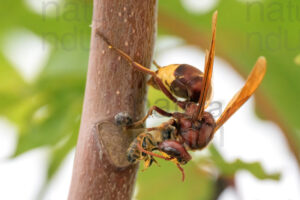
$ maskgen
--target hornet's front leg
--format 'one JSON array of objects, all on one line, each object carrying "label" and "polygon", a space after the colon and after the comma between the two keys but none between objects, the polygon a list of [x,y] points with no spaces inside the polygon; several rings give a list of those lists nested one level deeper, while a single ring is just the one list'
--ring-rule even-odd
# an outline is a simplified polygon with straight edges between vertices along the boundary
[{"label": "hornet's front leg", "polygon": [[127,126],[127,128],[134,128],[138,127],[143,124],[144,124],[144,123],[151,114],[152,116],[153,110],[154,110],[163,116],[170,117],[172,116],[172,113],[169,113],[160,108],[156,106],[152,106],[148,111],[147,115],[145,117],[138,121],[131,124],[132,125]]}]

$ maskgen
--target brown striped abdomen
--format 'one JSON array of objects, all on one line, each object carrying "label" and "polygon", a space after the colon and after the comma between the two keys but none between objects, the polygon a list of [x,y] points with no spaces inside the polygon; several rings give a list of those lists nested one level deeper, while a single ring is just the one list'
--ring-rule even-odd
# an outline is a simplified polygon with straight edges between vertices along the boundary
[{"label": "brown striped abdomen", "polygon": [[[163,83],[170,92],[176,96],[182,98],[186,99],[187,101],[191,101],[197,103],[199,99],[201,91],[202,84],[203,78],[203,72],[196,68],[190,65],[186,64],[173,64],[171,65],[165,66],[156,71],[157,76],[161,79]],[[152,76],[147,83],[157,89],[159,89]],[[208,92],[207,100],[209,100],[211,95],[211,86]]]},{"label": "brown striped abdomen", "polygon": [[[176,96],[180,97],[185,98],[189,101],[196,102],[198,102],[200,96],[203,78],[203,72],[196,68],[190,65],[186,64],[180,64],[174,72],[175,79],[172,83],[170,87],[170,89]],[[209,99],[211,94],[211,87],[210,87],[207,99]]]}]

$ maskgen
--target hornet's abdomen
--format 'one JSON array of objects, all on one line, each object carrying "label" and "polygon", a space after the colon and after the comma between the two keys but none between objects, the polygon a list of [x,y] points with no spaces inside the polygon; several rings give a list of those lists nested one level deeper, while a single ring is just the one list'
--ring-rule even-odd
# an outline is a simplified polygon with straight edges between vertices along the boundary
[{"label": "hornet's abdomen", "polygon": [[[180,97],[186,98],[188,101],[197,102],[198,102],[200,95],[202,84],[203,77],[203,73],[198,69],[190,65],[186,64],[180,64],[174,72],[175,78],[170,87],[172,92],[176,95]],[[186,95],[185,97],[181,95]]]},{"label": "hornet's abdomen", "polygon": [[[182,98],[186,99],[187,101],[198,102],[200,96],[203,79],[203,72],[196,68],[190,65],[186,64],[174,64],[163,67],[156,71],[157,75],[162,81],[169,91],[176,96]],[[148,83],[154,87],[154,88],[159,89],[153,80],[153,78],[151,78]],[[208,92],[208,100],[210,99],[211,93],[211,86]]]}]

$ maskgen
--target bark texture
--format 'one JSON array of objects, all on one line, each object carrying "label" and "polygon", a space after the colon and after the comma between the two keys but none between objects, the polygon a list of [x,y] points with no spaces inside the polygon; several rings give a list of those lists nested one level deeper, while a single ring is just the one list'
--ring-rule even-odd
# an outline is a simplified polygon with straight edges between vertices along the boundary
[{"label": "bark texture", "polygon": [[97,29],[105,35],[111,42],[115,46],[123,50],[127,53],[136,61],[146,66],[150,66],[152,58],[154,42],[154,38],[156,30],[156,14],[157,0],[94,0],[94,10],[92,26],[92,32],[91,47],[86,87],[80,131],[77,145],[72,178],[69,194],[69,199],[75,200],[90,199],[131,199],[133,192],[138,165],[130,165],[126,160],[125,154],[129,144],[133,137],[131,133],[123,133],[120,128],[116,127],[113,122],[114,115],[120,112],[126,111],[132,116],[134,120],[140,119],[143,115],[146,90],[146,79],[145,75],[135,70],[123,59],[107,46],[96,34]]}]

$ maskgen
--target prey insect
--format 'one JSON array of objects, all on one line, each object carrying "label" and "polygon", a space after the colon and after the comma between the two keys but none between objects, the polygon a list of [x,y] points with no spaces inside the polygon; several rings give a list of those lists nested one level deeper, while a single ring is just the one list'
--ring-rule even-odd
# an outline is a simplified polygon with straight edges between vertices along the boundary
[{"label": "prey insect", "polygon": [[[145,131],[138,135],[127,150],[128,162],[135,163],[143,159],[145,168],[149,167],[155,161],[154,157],[157,157],[175,162],[177,166],[183,174],[184,181],[184,172],[181,166],[190,161],[191,157],[187,150],[195,151],[203,149],[209,144],[217,130],[246,102],[255,91],[260,84],[266,72],[266,61],[264,57],[260,57],[249,75],[244,86],[231,100],[219,118],[215,121],[213,117],[210,113],[205,111],[205,107],[209,101],[211,94],[211,82],[215,51],[216,24],[217,20],[217,12],[213,14],[212,26],[212,38],[209,51],[206,51],[206,55],[204,73],[189,65],[169,65],[165,67],[159,67],[158,71],[154,72],[134,61],[123,51],[111,45],[109,41],[102,34],[98,32],[100,36],[108,45],[108,47],[112,49],[127,60],[131,66],[140,71],[151,75],[150,82],[153,86],[159,89],[170,99],[184,109],[184,112],[168,112],[156,106],[151,107],[144,118],[127,126],[127,128],[137,128],[141,126],[152,113],[154,110],[162,116],[170,117],[169,121],[163,123],[159,126],[145,129]],[[173,95],[180,97],[184,97],[186,101],[178,101]],[[157,150],[163,155],[152,152]]]}]

